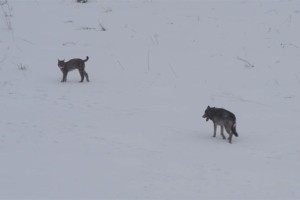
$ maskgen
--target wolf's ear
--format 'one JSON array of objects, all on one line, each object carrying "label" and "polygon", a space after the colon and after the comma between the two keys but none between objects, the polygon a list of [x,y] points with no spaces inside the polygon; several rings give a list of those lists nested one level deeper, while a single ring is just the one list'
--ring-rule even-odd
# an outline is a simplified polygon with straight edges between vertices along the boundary
[{"label": "wolf's ear", "polygon": [[208,106],[207,109],[210,109],[210,106]]}]

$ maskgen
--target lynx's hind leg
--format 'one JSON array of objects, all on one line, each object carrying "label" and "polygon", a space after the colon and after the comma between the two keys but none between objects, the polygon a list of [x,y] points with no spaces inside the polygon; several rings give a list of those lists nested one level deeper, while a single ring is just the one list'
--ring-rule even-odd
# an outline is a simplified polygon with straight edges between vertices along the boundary
[{"label": "lynx's hind leg", "polygon": [[89,77],[86,71],[84,71],[84,75],[87,81],[88,83],[89,81]]}]

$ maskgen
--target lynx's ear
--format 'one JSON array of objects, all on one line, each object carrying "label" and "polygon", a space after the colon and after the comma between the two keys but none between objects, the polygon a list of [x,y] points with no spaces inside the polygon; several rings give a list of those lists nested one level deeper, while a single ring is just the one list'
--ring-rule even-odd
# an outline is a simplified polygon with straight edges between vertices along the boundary
[{"label": "lynx's ear", "polygon": [[207,109],[210,109],[210,106],[208,106]]}]

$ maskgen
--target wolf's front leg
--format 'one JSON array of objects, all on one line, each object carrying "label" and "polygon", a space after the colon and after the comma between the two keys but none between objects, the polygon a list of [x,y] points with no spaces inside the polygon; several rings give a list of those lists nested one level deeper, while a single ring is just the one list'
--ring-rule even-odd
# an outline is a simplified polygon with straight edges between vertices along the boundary
[{"label": "wolf's front leg", "polygon": [[213,137],[216,137],[217,124],[215,122],[214,124],[214,132]]}]

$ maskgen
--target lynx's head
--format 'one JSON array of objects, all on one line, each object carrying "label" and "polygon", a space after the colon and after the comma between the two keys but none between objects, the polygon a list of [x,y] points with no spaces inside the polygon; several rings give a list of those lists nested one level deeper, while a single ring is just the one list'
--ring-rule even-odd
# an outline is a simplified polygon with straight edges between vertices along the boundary
[{"label": "lynx's head", "polygon": [[59,60],[58,58],[58,66],[60,69],[64,68],[65,64],[65,60]]}]

